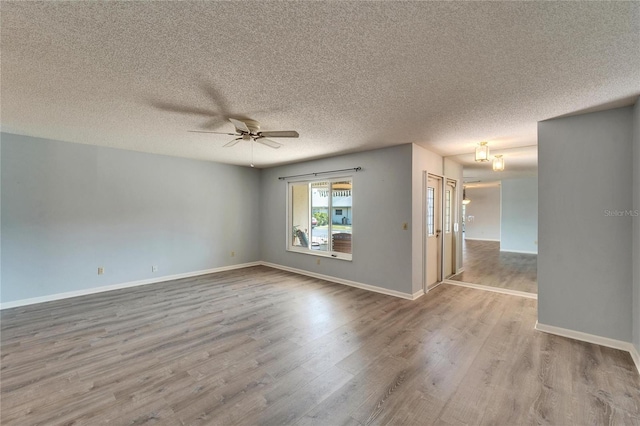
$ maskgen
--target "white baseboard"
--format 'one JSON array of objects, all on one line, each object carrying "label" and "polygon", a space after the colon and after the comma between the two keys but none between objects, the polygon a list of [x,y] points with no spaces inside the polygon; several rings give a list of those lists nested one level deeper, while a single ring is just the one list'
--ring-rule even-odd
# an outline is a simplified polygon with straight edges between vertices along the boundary
[{"label": "white baseboard", "polygon": [[110,291],[127,288],[175,280],[214,273],[237,269],[262,265],[317,278],[366,290],[410,300],[415,300],[424,295],[424,291],[420,290],[414,294],[410,294],[366,284],[307,271],[262,261],[252,262],[215,268],[204,270],[147,279],[68,292],[54,294],[45,296],[19,300],[5,303],[0,303],[0,310],[65,299]]},{"label": "white baseboard", "polygon": [[463,267],[462,267],[457,270],[455,275],[459,274],[463,272],[464,272],[465,268]]},{"label": "white baseboard", "polygon": [[498,239],[494,239],[476,238],[469,238],[465,237],[464,239],[466,240],[477,241],[484,241],[499,242],[502,240]]},{"label": "white baseboard", "polygon": [[[4,303],[0,303],[0,310],[93,294],[132,287],[169,281],[203,275],[237,269],[262,265],[332,282],[414,301],[426,293],[422,290],[410,294],[326,275],[262,261],[258,261],[203,270],[111,285],[26,299]],[[629,352],[640,375],[640,355],[637,348],[631,343],[603,337],[586,333],[543,324],[536,322],[535,329],[539,331],[600,345]],[[537,295],[529,293],[450,280],[445,280],[428,289],[431,290],[443,283],[499,293],[537,299]]]},{"label": "white baseboard", "polygon": [[470,288],[504,294],[522,297],[533,299],[537,300],[538,297],[537,294],[531,293],[508,289],[488,286],[452,280],[445,280],[444,283],[454,285]]},{"label": "white baseboard", "polygon": [[291,272],[336,283],[371,291],[387,295],[403,298],[403,299],[414,300],[421,296],[420,292],[413,294],[406,293],[371,285],[321,274],[308,271],[268,262],[260,262],[261,265]]},{"label": "white baseboard", "polygon": [[577,331],[554,326],[547,325],[536,322],[535,329],[539,331],[586,342],[629,352],[634,362],[639,374],[640,374],[640,356],[633,343],[608,338]]},{"label": "white baseboard", "polygon": [[426,294],[422,289],[416,292],[412,295],[412,300],[415,300]]},{"label": "white baseboard", "polygon": [[70,298],[121,289],[138,286],[152,284],[169,281],[197,276],[261,265],[260,261],[227,266],[185,273],[165,276],[104,286],[86,289],[55,294],[3,303],[0,304],[0,310],[8,309],[18,307],[40,303]]},{"label": "white baseboard", "polygon": [[536,254],[537,256],[538,252],[536,251],[530,251],[516,250],[502,249],[501,247],[500,252],[503,252],[517,253],[524,254]]},{"label": "white baseboard", "polygon": [[428,292],[434,289],[443,283],[444,283],[445,280],[438,282],[430,286],[428,286],[427,291]]},{"label": "white baseboard", "polygon": [[640,375],[640,354],[638,350],[635,346],[632,345],[632,349],[629,351],[632,358],[634,362],[639,373]]}]

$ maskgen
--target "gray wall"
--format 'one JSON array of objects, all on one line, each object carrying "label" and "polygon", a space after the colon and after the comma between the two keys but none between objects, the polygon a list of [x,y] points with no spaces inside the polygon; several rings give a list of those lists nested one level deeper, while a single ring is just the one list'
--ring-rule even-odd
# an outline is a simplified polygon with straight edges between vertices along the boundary
[{"label": "gray wall", "polygon": [[539,198],[538,311],[540,323],[630,342],[632,338],[632,220],[630,216],[610,216],[606,212],[627,211],[632,208],[632,109],[630,107],[545,121],[538,124],[539,151]]},{"label": "gray wall", "polygon": [[[470,239],[489,240],[499,241],[501,237],[500,222],[501,206],[501,193],[499,185],[490,187],[466,188],[466,197],[472,201],[466,207],[466,218],[464,238]],[[469,220],[469,216],[473,216],[473,220]]]},{"label": "gray wall", "polygon": [[[389,148],[340,156],[266,169],[262,170],[260,216],[262,257],[264,261],[401,292],[411,295],[412,265],[411,227],[412,207],[412,146],[408,144]],[[316,256],[285,251],[287,222],[286,199],[287,183],[277,177],[350,168],[359,166],[364,170],[353,175],[353,261],[348,261],[323,257],[318,266]],[[409,230],[403,230],[402,226],[405,222],[409,224]]]},{"label": "gray wall", "polygon": [[501,181],[501,237],[500,250],[518,252],[537,253],[538,227],[538,185],[537,178],[525,178],[521,179],[506,179]]},{"label": "gray wall", "polygon": [[[13,135],[1,134],[1,253],[2,285],[1,302],[6,302],[208,269],[259,260],[259,191],[260,171],[255,169]],[[105,275],[97,276],[97,266],[105,267]],[[151,273],[151,265],[159,265],[159,272]]]},{"label": "gray wall", "polygon": [[[633,222],[633,247],[632,249],[633,257],[633,343],[640,354],[640,216],[634,216],[632,220]],[[633,110],[634,129],[633,140],[633,162],[634,166],[633,173],[633,206],[634,212],[640,212],[640,99],[636,104]]]}]

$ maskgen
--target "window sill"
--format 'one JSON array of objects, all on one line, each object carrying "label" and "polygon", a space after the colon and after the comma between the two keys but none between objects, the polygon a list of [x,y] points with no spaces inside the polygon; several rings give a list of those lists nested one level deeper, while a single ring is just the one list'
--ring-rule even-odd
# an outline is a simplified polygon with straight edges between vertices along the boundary
[{"label": "window sill", "polygon": [[347,261],[352,261],[352,254],[348,253],[331,252],[310,250],[303,248],[288,247],[287,250],[289,252],[298,253],[308,255],[335,259]]}]

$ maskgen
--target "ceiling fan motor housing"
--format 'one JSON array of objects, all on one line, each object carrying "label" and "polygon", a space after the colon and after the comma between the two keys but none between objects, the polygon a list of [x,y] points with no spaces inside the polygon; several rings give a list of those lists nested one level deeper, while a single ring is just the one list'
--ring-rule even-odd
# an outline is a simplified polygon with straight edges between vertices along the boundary
[{"label": "ceiling fan motor housing", "polygon": [[245,124],[252,134],[256,134],[260,129],[260,125],[257,121],[249,119],[243,119],[239,121],[241,121],[245,123]]}]

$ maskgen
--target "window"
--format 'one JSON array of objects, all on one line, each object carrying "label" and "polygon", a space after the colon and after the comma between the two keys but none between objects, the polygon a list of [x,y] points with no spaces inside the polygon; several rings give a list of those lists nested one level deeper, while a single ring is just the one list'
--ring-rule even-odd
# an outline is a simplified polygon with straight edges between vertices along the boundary
[{"label": "window", "polygon": [[289,219],[287,249],[291,251],[351,260],[352,256],[352,179],[349,177],[315,181],[293,182],[289,183],[288,194],[288,205]]},{"label": "window", "polygon": [[434,206],[435,208],[434,197],[435,191],[433,187],[427,187],[427,227],[428,235],[431,236],[435,235],[434,230]]},{"label": "window", "polygon": [[451,231],[451,190],[447,189],[445,193],[445,233],[450,233]]}]

